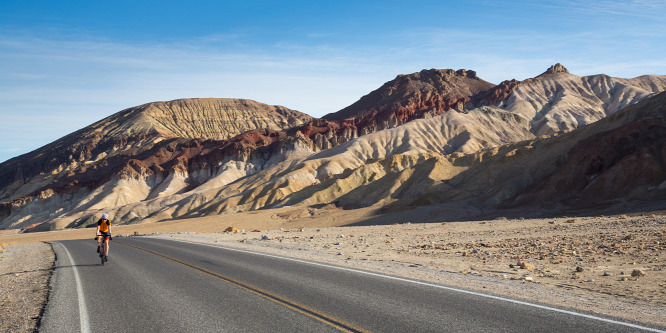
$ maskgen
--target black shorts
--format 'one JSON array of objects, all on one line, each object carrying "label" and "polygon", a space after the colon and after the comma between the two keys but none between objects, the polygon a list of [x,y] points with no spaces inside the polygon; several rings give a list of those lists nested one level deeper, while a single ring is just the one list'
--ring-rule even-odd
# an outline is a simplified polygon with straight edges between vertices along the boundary
[{"label": "black shorts", "polygon": [[101,240],[105,240],[109,238],[110,237],[110,233],[108,232],[100,232],[100,234]]}]

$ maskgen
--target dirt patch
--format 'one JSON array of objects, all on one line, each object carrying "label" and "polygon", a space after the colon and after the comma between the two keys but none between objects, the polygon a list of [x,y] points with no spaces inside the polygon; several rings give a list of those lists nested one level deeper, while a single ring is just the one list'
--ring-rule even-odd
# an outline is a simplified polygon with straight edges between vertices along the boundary
[{"label": "dirt patch", "polygon": [[50,245],[43,243],[30,243],[26,244],[8,244],[0,245],[0,332],[14,333],[19,332],[35,332],[41,319],[42,311],[46,303],[48,295],[48,282],[52,273],[55,257]]}]

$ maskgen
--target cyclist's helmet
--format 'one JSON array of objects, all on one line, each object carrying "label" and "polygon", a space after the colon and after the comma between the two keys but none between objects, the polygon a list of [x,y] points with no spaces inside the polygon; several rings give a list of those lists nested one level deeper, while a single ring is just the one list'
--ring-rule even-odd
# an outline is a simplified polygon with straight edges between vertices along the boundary
[{"label": "cyclist's helmet", "polygon": [[104,219],[108,219],[108,215],[109,216],[107,213],[103,213],[105,214],[102,214],[101,218]]}]

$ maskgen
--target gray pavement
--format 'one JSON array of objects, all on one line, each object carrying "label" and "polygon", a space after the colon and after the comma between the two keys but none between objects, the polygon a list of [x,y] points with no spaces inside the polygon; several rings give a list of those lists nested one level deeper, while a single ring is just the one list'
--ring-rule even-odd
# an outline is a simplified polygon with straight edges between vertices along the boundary
[{"label": "gray pavement", "polygon": [[95,252],[96,243],[92,240],[65,241],[53,243],[57,258],[51,293],[40,332],[84,332],[87,327],[92,332],[320,332],[353,331],[394,332],[633,332],[660,331],[638,323],[621,323],[616,319],[529,304],[457,290],[430,284],[329,266],[206,245],[138,237],[118,238],[111,242],[109,263],[101,267]]}]

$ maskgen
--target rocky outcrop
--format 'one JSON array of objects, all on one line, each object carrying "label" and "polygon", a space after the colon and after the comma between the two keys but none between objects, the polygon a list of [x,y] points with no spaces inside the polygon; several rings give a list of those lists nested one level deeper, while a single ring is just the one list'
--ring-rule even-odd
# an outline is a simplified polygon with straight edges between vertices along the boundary
[{"label": "rocky outcrop", "polygon": [[569,72],[564,66],[559,63],[556,64],[548,68],[545,72],[540,75],[539,76],[549,75],[562,73],[569,74]]},{"label": "rocky outcrop", "polygon": [[355,103],[337,112],[324,116],[326,120],[338,121],[345,120],[356,126],[358,131],[361,135],[397,126],[418,118],[436,116],[454,108],[462,110],[466,102],[474,95],[489,89],[495,85],[478,78],[474,71],[461,69],[456,71],[449,69],[445,70],[431,69],[408,75],[399,75],[393,80],[388,82],[378,89],[363,97]]}]

